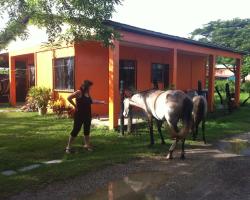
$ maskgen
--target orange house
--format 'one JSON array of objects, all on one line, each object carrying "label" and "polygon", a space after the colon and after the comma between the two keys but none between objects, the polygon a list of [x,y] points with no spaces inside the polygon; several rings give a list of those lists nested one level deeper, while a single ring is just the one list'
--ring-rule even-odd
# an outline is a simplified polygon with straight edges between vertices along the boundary
[{"label": "orange house", "polygon": [[[66,97],[72,92],[79,87],[84,79],[88,79],[94,82],[92,93],[93,98],[105,100],[109,105],[101,105],[93,106],[93,113],[101,115],[109,115],[109,126],[111,130],[118,125],[118,121],[120,109],[119,80],[125,80],[125,87],[132,87],[140,91],[151,88],[153,80],[157,80],[161,89],[167,88],[171,85],[180,90],[188,90],[197,88],[197,81],[200,79],[205,87],[206,83],[206,67],[209,66],[208,91],[208,102],[209,110],[213,112],[215,70],[216,56],[222,56],[236,59],[237,63],[237,69],[235,86],[236,100],[239,104],[240,86],[240,72],[242,56],[245,53],[231,49],[212,44],[205,43],[160,33],[131,26],[111,21],[108,21],[106,25],[111,26],[121,33],[121,39],[118,41],[114,41],[115,47],[105,48],[100,43],[92,41],[77,43],[70,46],[63,46],[59,48],[51,49],[39,47],[29,49],[25,49],[21,51],[9,52],[10,80],[10,103],[14,106],[17,101],[23,101],[29,87],[35,85],[48,87],[61,96]],[[24,80],[21,84],[16,84],[16,78]]]}]

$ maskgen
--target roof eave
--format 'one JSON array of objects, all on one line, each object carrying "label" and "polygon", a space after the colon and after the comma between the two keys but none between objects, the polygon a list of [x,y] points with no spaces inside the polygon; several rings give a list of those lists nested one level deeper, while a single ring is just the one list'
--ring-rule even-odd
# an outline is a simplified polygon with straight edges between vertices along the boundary
[{"label": "roof eave", "polygon": [[130,25],[124,24],[118,22],[110,21],[112,20],[108,20],[104,22],[106,25],[111,26],[115,29],[123,31],[130,32],[143,35],[160,38],[162,39],[166,39],[174,41],[181,42],[189,44],[196,45],[209,48],[221,50],[229,52],[231,52],[243,55],[248,55],[250,54],[249,52],[241,51],[240,51],[227,47],[210,43],[207,43],[194,40],[180,37],[166,34],[149,30],[136,27]]}]

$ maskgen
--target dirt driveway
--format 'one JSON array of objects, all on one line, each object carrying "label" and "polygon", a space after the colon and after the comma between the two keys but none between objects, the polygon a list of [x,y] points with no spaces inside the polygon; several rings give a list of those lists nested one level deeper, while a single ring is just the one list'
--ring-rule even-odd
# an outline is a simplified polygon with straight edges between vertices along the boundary
[{"label": "dirt driveway", "polygon": [[133,161],[126,164],[117,165],[73,179],[63,183],[55,183],[50,185],[42,190],[35,193],[31,192],[23,192],[11,199],[48,199],[59,200],[69,199],[112,200],[116,199],[123,200],[137,200],[141,199],[154,200],[168,199],[193,200],[199,199],[206,200],[250,200],[250,132],[242,135],[222,141],[216,146],[203,145],[191,150],[187,149],[186,154],[187,159],[183,161],[179,159],[179,152],[175,153],[175,160],[168,161],[163,157]]}]

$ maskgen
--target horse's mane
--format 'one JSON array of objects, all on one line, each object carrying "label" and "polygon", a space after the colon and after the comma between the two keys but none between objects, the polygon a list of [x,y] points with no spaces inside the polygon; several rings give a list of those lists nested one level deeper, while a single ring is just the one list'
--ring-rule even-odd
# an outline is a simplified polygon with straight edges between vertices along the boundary
[{"label": "horse's mane", "polygon": [[149,89],[141,91],[133,90],[135,91],[127,90],[127,92],[129,92],[131,97],[134,95],[139,94],[144,96],[150,94],[158,89]]}]

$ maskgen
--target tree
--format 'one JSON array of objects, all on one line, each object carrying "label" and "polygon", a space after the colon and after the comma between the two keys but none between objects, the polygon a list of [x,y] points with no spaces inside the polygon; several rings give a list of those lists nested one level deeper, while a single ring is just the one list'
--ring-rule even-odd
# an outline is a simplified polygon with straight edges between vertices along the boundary
[{"label": "tree", "polygon": [[119,37],[119,34],[110,27],[106,26],[103,22],[111,18],[112,14],[115,10],[115,6],[121,3],[122,0],[17,0],[0,0],[0,18],[7,15],[8,21],[4,29],[0,31],[0,50],[6,47],[10,41],[14,40],[18,37],[25,39],[28,37],[27,26],[31,24],[39,27],[40,28],[45,28],[48,35],[49,44],[58,41],[72,42],[84,40],[97,40],[102,42],[107,46],[112,44],[112,39]]},{"label": "tree", "polygon": [[[237,19],[222,21],[223,20],[212,21],[205,25],[201,28],[195,29],[191,34],[191,38],[206,42],[211,42],[220,45],[232,48],[237,50],[242,51],[250,52],[250,19],[241,19],[235,18]],[[217,60],[217,64],[222,64],[231,71],[235,73],[235,60],[230,58],[218,57]],[[250,70],[250,56],[246,55],[243,59],[243,64],[241,73],[243,80],[249,74]]]}]

